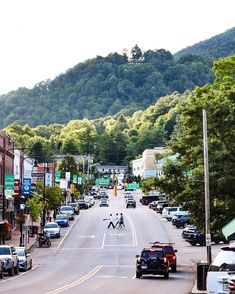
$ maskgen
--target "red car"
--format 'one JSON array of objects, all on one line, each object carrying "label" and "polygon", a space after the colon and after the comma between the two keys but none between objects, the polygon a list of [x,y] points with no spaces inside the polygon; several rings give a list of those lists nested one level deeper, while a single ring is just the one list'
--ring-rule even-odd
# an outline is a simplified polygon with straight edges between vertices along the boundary
[{"label": "red car", "polygon": [[178,251],[174,249],[173,246],[174,243],[170,243],[154,242],[152,245],[153,248],[162,248],[168,261],[169,261],[169,265],[171,269],[172,272],[176,272],[177,270],[177,258],[175,253]]}]

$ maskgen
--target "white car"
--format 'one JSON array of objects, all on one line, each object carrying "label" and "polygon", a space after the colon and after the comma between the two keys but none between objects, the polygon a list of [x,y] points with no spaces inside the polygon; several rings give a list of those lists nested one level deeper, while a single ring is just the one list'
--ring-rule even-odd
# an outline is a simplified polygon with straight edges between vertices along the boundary
[{"label": "white car", "polygon": [[209,268],[207,274],[207,293],[210,294],[226,294],[230,293],[229,290],[228,285],[228,281],[231,276],[228,274],[231,272],[235,272],[235,243],[231,243],[231,244],[222,247],[214,259]]},{"label": "white car", "polygon": [[32,268],[32,258],[30,254],[26,249],[27,248],[20,246],[22,247],[15,247],[15,249],[17,253],[19,261],[18,268],[19,266],[19,270],[27,271],[27,270]]},{"label": "white car", "polygon": [[44,228],[44,232],[46,232],[49,236],[51,238],[60,238],[60,226],[55,222],[48,222],[50,223],[46,223]]}]

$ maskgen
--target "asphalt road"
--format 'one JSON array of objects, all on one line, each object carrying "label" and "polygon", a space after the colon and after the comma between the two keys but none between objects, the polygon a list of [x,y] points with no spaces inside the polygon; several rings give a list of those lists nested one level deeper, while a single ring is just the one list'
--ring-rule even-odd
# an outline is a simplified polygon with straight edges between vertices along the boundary
[{"label": "asphalt road", "polygon": [[[35,294],[80,293],[94,293],[111,294],[136,293],[187,294],[191,292],[195,278],[195,264],[202,259],[206,260],[206,248],[198,246],[193,247],[181,238],[181,230],[173,227],[170,222],[161,219],[159,215],[139,203],[139,194],[135,192],[137,203],[136,209],[130,208],[126,209],[123,191],[119,191],[116,198],[110,190],[110,207],[100,207],[96,204],[88,210],[82,210],[80,216],[70,223],[70,228],[62,228],[61,239],[52,239],[52,246],[48,248],[34,248],[30,251],[33,258],[33,270],[11,277],[6,276],[0,282],[0,293],[9,294],[14,293]],[[160,276],[146,276],[140,279],[135,279],[135,255],[140,253],[143,247],[149,247],[149,241],[175,242],[177,251],[178,267],[177,273],[170,273],[168,281]],[[126,227],[119,229],[107,229],[108,221],[103,220],[111,214],[123,212]],[[218,251],[220,245],[214,245],[213,254]]]}]

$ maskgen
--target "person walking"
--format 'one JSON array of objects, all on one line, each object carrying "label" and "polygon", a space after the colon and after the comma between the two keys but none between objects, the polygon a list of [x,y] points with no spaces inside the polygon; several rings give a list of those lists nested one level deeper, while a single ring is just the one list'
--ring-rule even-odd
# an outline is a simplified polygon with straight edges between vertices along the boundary
[{"label": "person walking", "polygon": [[118,223],[119,224],[118,228],[126,227],[125,226],[124,221],[124,217],[122,213],[121,212],[120,217]]},{"label": "person walking", "polygon": [[111,225],[113,228],[115,228],[114,222],[113,224],[114,219],[112,215],[113,214],[110,214],[109,221],[110,221],[108,227],[106,228],[110,228]]}]

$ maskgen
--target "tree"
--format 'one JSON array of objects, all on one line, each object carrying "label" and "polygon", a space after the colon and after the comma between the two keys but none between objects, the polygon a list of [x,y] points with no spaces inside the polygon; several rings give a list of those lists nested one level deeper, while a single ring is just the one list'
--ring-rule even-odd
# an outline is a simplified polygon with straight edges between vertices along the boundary
[{"label": "tree", "polygon": [[72,175],[77,175],[78,173],[78,167],[76,162],[73,156],[71,155],[67,155],[62,161],[62,162],[59,166],[59,170],[61,170],[61,174],[62,178],[65,178],[65,174],[66,172],[70,172],[71,179],[70,180],[72,179]]},{"label": "tree", "polygon": [[143,55],[142,52],[142,50],[137,46],[139,45],[135,45],[132,49],[131,52],[132,56],[132,60],[135,61],[139,61]]},{"label": "tree", "polygon": [[42,212],[44,205],[42,201],[41,200],[41,196],[39,194],[35,193],[34,192],[33,196],[28,199],[26,203],[30,208],[29,213],[32,223],[38,221],[39,218]]}]

